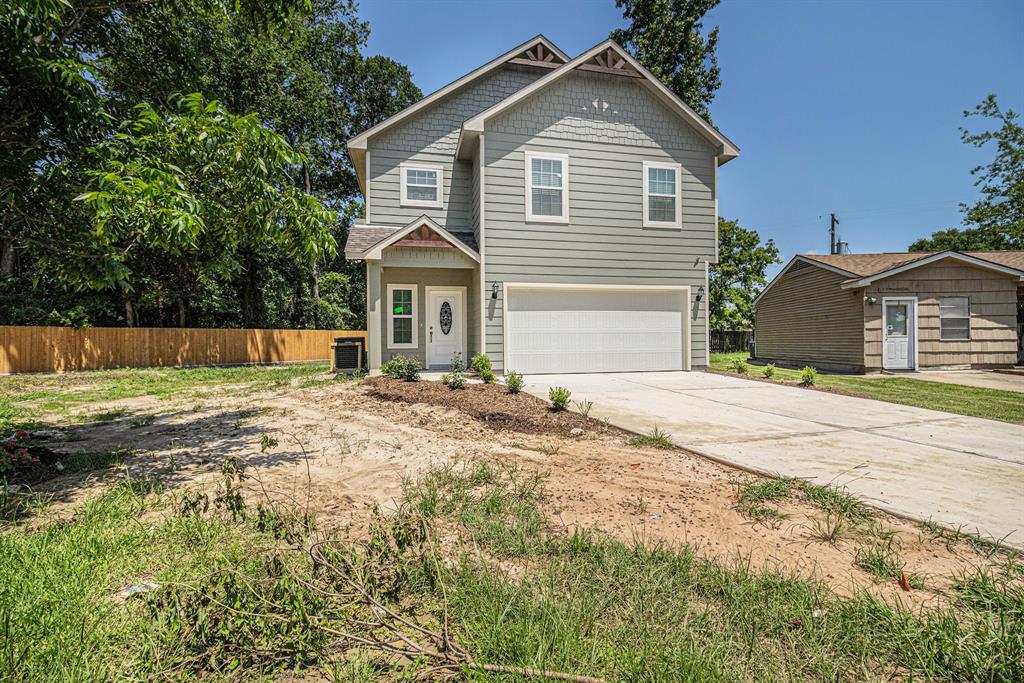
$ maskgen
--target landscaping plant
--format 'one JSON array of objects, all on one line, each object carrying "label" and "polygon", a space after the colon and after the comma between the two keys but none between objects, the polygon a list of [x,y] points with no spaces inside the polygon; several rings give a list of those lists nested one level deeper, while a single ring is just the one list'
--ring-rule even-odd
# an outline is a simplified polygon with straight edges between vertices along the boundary
[{"label": "landscaping plant", "polygon": [[737,373],[743,375],[747,375],[749,371],[749,365],[743,359],[737,358],[732,361],[732,370]]},{"label": "landscaping plant", "polygon": [[770,363],[765,365],[762,371],[763,377],[770,379],[774,377],[776,373],[776,368],[775,364]]},{"label": "landscaping plant", "polygon": [[18,468],[30,466],[38,461],[32,456],[28,448],[27,439],[28,435],[26,431],[19,431],[0,442],[0,474],[10,472]]},{"label": "landscaping plant", "polygon": [[513,394],[517,394],[521,392],[523,384],[523,376],[520,374],[510,370],[505,376],[504,381],[509,393]]},{"label": "landscaping plant", "polygon": [[801,372],[800,385],[807,387],[812,386],[815,384],[817,376],[817,370],[810,366],[805,366]]},{"label": "landscaping plant", "polygon": [[571,396],[571,392],[563,387],[549,387],[549,398],[552,404],[554,411],[559,412],[566,410],[569,404]]},{"label": "landscaping plant", "polygon": [[471,360],[471,369],[482,377],[485,372],[492,372],[492,364],[488,356],[481,352],[473,356]]},{"label": "landscaping plant", "polygon": [[381,369],[382,373],[395,379],[401,379],[412,382],[419,380],[419,375],[421,367],[417,359],[409,357],[397,356],[382,364]]}]

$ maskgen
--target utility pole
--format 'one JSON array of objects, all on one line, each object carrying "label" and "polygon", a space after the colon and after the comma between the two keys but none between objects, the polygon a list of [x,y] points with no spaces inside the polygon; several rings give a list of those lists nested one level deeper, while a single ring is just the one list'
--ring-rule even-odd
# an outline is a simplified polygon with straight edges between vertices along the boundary
[{"label": "utility pole", "polygon": [[840,223],[835,213],[830,213],[830,219],[831,223],[830,230],[830,254],[836,254],[837,252],[836,226]]}]

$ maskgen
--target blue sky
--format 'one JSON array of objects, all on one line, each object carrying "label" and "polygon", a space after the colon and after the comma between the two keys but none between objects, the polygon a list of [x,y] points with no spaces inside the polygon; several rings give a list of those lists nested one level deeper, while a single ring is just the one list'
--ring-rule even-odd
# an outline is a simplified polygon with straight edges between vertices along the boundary
[{"label": "blue sky", "polygon": [[[828,252],[827,219],[831,210],[839,214],[841,234],[856,252],[904,250],[913,239],[961,222],[957,203],[977,197],[969,169],[994,155],[964,145],[958,136],[963,113],[994,91],[1005,108],[1024,109],[1024,2],[759,2],[727,0],[709,14],[704,26],[721,26],[718,54],[723,83],[712,106],[713,122],[741,148],[741,156],[720,170],[720,213],[775,240],[785,259],[798,252]],[[560,1],[504,0],[481,2],[407,0],[363,0],[360,14],[371,26],[369,52],[387,55],[408,65],[425,94],[433,91],[539,32],[573,56],[604,39],[610,30],[624,24],[613,0]]]}]

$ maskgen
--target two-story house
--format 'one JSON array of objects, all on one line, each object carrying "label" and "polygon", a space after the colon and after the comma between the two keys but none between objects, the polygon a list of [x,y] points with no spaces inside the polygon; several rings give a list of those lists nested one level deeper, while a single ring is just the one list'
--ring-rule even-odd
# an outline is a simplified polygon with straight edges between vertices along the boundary
[{"label": "two-story house", "polygon": [[686,370],[708,364],[707,294],[709,265],[717,261],[717,173],[719,165],[738,156],[738,149],[612,40],[606,41],[572,59],[541,35],[506,53],[350,140],[348,146],[365,202],[365,218],[350,230],[345,257],[365,261],[370,369],[397,355],[416,356],[424,367],[445,369],[456,351],[467,357],[484,350],[497,370],[537,373]]}]

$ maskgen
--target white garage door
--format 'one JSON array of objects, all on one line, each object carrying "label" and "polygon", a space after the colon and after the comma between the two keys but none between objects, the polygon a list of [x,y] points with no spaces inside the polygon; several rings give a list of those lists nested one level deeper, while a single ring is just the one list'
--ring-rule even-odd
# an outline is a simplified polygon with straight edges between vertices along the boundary
[{"label": "white garage door", "polygon": [[527,374],[682,370],[686,297],[685,290],[528,288],[508,287],[506,304],[507,324],[505,369]]}]

